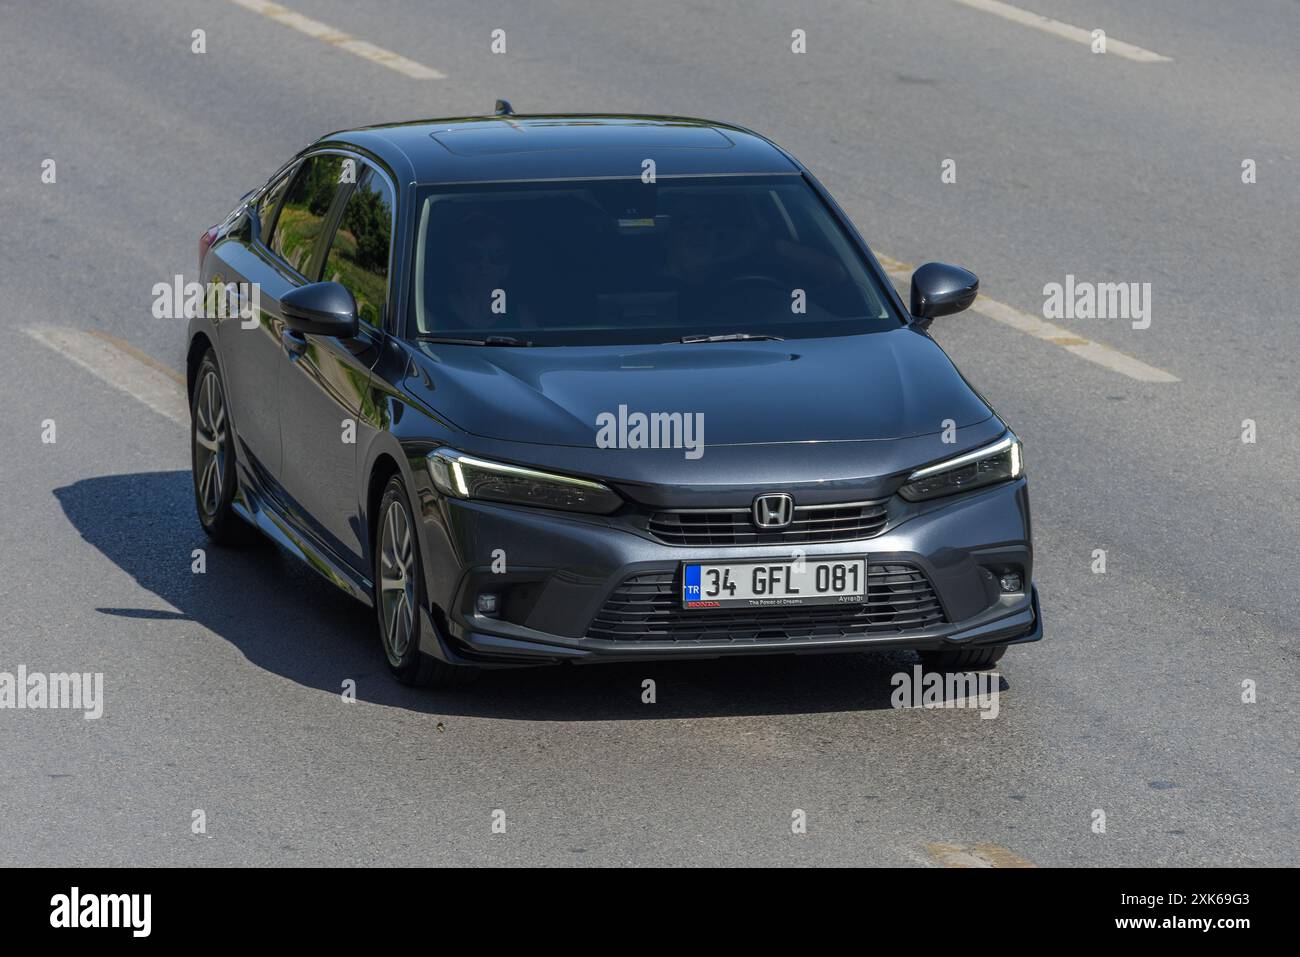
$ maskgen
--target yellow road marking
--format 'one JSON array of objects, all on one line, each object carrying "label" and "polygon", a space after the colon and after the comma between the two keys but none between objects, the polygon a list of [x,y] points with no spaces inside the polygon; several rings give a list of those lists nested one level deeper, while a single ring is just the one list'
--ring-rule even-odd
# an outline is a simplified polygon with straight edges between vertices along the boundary
[{"label": "yellow road marking", "polygon": [[[1174,375],[1098,342],[1090,340],[1060,326],[1016,309],[1009,305],[980,294],[970,309],[987,317],[1047,342],[1058,345],[1077,356],[1139,381],[1154,383],[1175,383],[1181,381]],[[877,252],[876,257],[890,277],[906,286],[915,267]]]},{"label": "yellow road marking", "polygon": [[416,79],[446,79],[442,72],[370,43],[353,37],[328,25],[305,16],[270,0],[229,0],[240,6],[258,13],[332,46],[342,49]]},{"label": "yellow road marking", "polygon": [[[980,11],[990,13],[1008,20],[1092,47],[1092,31],[1075,26],[996,0],[953,0],[958,3]],[[1171,58],[1123,41],[1106,36],[1106,55],[1113,54],[1141,63],[1171,62]]]},{"label": "yellow road marking", "polygon": [[924,846],[930,855],[940,866],[955,868],[1032,868],[1037,866],[1000,845],[989,843],[963,844],[930,843]]}]

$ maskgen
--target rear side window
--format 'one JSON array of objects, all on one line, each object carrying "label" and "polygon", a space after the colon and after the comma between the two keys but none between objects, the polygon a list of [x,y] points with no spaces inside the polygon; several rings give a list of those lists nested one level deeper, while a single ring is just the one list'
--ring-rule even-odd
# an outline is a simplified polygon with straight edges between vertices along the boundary
[{"label": "rear side window", "polygon": [[[306,275],[321,240],[326,218],[337,193],[343,186],[345,171],[344,156],[322,154],[307,158],[292,179],[276,222],[269,246],[274,252],[301,274]],[[355,170],[349,170],[349,180],[355,175]]]},{"label": "rear side window", "polygon": [[322,279],[339,282],[351,291],[357,303],[359,319],[375,327],[381,328],[388,289],[388,271],[392,234],[392,217],[394,198],[387,181],[368,165],[358,180],[356,188],[348,200],[331,244]]},{"label": "rear side window", "polygon": [[257,213],[260,225],[260,235],[264,242],[270,239],[272,222],[276,209],[290,182],[292,171],[291,169],[264,190],[256,205]]}]

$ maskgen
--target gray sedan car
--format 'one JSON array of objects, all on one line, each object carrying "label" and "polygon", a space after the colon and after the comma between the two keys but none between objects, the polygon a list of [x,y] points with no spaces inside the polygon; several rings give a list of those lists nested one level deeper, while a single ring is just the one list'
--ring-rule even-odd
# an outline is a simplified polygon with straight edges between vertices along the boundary
[{"label": "gray sedan car", "polygon": [[503,103],[495,115],[379,126],[330,134],[288,162],[200,240],[202,280],[238,303],[192,319],[188,362],[196,504],[202,525],[220,542],[241,541],[255,527],[374,610],[385,656],[399,681],[456,683],[485,666],[913,649],[939,669],[989,668],[1010,644],[1041,638],[1022,444],[927,333],[931,319],[967,308],[979,284],[965,269],[934,263],[918,268],[904,304],[850,221],[815,178],[784,150],[749,130],[710,121],[658,116],[516,116]]}]

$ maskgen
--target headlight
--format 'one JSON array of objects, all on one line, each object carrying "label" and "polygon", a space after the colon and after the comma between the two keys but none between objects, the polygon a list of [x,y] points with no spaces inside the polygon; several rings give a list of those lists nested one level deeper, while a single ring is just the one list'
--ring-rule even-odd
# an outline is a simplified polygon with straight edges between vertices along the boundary
[{"label": "headlight", "polygon": [[1009,433],[993,444],[913,472],[899,491],[904,498],[913,501],[925,500],[1011,480],[1023,475],[1022,446],[1015,436]]},{"label": "headlight", "polygon": [[588,480],[538,471],[518,466],[478,459],[452,449],[442,448],[430,454],[427,459],[429,471],[436,487],[446,495],[464,499],[475,499],[588,513],[605,514],[615,511],[622,505],[622,500],[613,490],[602,484]]}]

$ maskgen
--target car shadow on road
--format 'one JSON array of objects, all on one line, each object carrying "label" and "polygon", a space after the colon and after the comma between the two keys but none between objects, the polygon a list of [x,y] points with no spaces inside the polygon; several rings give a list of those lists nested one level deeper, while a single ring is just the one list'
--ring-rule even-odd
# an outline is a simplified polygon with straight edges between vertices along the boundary
[{"label": "car shadow on road", "polygon": [[[783,655],[695,661],[610,664],[493,670],[466,688],[453,691],[408,688],[395,683],[386,670],[371,610],[350,599],[293,557],[267,542],[236,549],[216,547],[205,537],[196,519],[188,470],[91,477],[54,491],[66,515],[86,542],[177,611],[99,607],[102,614],[145,621],[194,622],[236,647],[253,665],[331,695],[341,693],[345,679],[355,680],[357,700],[430,714],[533,720],[583,721],[812,713],[890,709],[894,673],[912,670],[918,659],[910,652],[805,656]],[[193,572],[194,549],[204,549],[205,573]],[[655,704],[643,702],[647,679],[654,681]]]}]

